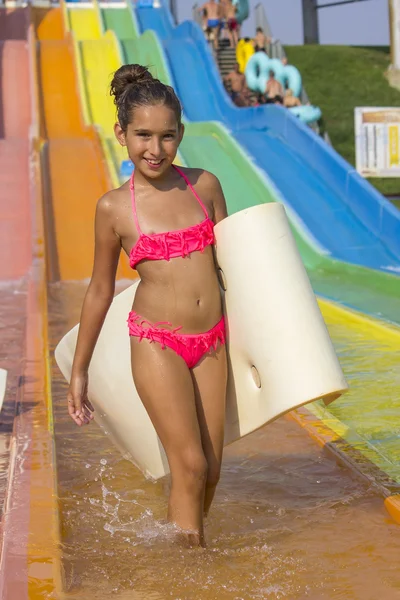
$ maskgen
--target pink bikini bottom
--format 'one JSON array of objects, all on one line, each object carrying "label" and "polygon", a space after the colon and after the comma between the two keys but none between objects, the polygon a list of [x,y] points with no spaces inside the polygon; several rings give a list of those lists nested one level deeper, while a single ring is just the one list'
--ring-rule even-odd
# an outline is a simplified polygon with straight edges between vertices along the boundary
[{"label": "pink bikini bottom", "polygon": [[128,319],[129,336],[138,337],[140,341],[144,338],[160,344],[164,350],[167,347],[171,348],[175,353],[182,357],[190,369],[194,367],[201,359],[207,353],[217,348],[219,341],[222,346],[226,341],[224,316],[212,329],[204,333],[196,334],[180,334],[176,332],[182,328],[180,327],[169,330],[158,326],[165,325],[173,326],[168,322],[163,322],[151,323],[133,311],[130,311]]}]

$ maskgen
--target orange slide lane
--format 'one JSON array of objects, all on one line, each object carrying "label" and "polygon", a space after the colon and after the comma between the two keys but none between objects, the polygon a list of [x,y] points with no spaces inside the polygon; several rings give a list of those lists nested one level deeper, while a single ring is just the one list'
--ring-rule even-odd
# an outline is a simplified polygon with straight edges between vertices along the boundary
[{"label": "orange slide lane", "polygon": [[29,128],[31,120],[30,96],[26,93],[29,88],[29,59],[26,41],[27,31],[27,9],[0,9],[0,16],[0,189],[0,280],[17,280],[26,274],[31,264],[31,222],[29,192]]},{"label": "orange slide lane", "polygon": [[[94,128],[85,126],[82,118],[71,34],[65,34],[61,8],[46,10],[33,8],[33,18],[39,43],[38,58],[38,80],[40,92],[41,116],[41,137],[47,141],[43,149],[42,162],[47,237],[48,271],[51,280],[78,280],[90,277],[93,261],[94,239],[94,218],[96,202],[112,185],[98,136]],[[132,277],[127,261],[121,260],[117,274],[117,278]]]},{"label": "orange slide lane", "polygon": [[43,317],[46,299],[43,232],[41,213],[42,204],[40,174],[37,148],[38,123],[33,62],[35,45],[29,7],[12,10],[2,7],[0,11],[0,251],[0,280],[12,283],[2,286],[0,297],[0,333],[3,343],[0,348],[0,366],[8,371],[7,386],[1,413],[0,444],[1,451],[0,522],[0,600],[42,600],[45,596],[49,599],[59,581],[58,542],[58,525],[54,489],[54,478],[51,430],[51,405],[47,403],[48,373],[46,323]]}]

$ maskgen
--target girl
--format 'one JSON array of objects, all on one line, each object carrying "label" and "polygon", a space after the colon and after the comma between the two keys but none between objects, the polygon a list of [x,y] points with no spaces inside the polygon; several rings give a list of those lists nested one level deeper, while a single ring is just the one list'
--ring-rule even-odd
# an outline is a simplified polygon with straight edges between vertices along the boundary
[{"label": "girl", "polygon": [[116,271],[121,248],[129,255],[131,267],[138,270],[140,281],[128,320],[131,349],[132,373],[137,390],[166,452],[171,472],[171,485],[167,519],[182,529],[191,544],[204,546],[203,516],[208,513],[220,475],[223,445],[227,372],[224,319],[222,315],[221,297],[213,251],[214,225],[228,216],[220,182],[213,174],[200,169],[180,169],[172,165],[184,133],[179,101],[173,89],[154,78],[144,66],[127,64],[115,72],[110,88],[117,108],[117,122],[113,128],[118,142],[126,148],[135,168],[130,181],[104,195],[97,203],[95,223],[95,254],[93,272],[83,305],[68,397],[69,414],[78,426],[91,422],[93,409],[87,397],[89,364],[98,336],[114,295]]}]

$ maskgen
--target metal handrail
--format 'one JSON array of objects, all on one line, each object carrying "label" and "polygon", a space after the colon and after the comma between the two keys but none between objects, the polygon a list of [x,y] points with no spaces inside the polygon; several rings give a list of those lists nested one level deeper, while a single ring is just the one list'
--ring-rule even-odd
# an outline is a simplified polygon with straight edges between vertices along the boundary
[{"label": "metal handrail", "polygon": [[197,10],[199,6],[197,3],[195,3],[192,8],[192,18],[194,22],[195,22],[202,27],[202,19],[201,15]]},{"label": "metal handrail", "polygon": [[[273,37],[271,28],[265,12],[264,6],[260,3],[256,5],[255,10],[256,27],[261,27],[266,35],[271,39],[269,46],[269,51],[268,53],[271,58],[277,58],[281,60],[288,57],[280,40],[274,40]],[[303,105],[311,102],[303,84],[301,89],[300,99]],[[311,128],[319,134],[321,133],[319,125],[316,123],[312,123]],[[324,133],[324,137],[328,142],[329,137],[328,132]]]}]

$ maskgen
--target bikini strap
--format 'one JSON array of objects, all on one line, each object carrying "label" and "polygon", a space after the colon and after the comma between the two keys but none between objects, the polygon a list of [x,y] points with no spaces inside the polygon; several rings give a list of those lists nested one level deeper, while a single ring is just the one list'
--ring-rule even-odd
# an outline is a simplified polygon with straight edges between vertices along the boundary
[{"label": "bikini strap", "polygon": [[139,224],[137,215],[135,198],[134,183],[134,171],[132,171],[132,174],[130,180],[131,199],[132,205],[132,210],[135,223],[139,236],[142,234]]},{"label": "bikini strap", "polygon": [[206,208],[202,201],[187,177],[182,170],[175,165],[172,165],[178,173],[184,180],[191,191],[198,201],[203,210],[206,217],[209,218],[209,216]]}]

